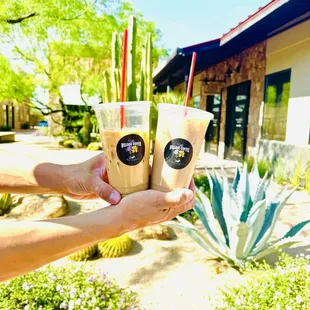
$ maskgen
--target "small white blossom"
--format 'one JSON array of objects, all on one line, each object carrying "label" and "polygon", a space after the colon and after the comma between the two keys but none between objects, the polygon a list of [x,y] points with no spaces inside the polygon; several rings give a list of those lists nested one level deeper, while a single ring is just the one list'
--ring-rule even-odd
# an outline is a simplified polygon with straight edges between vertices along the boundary
[{"label": "small white blossom", "polygon": [[309,260],[310,260],[310,255],[306,255],[305,258]]},{"label": "small white blossom", "polygon": [[24,282],[22,286],[23,290],[27,291],[32,287],[26,282]]},{"label": "small white blossom", "polygon": [[24,310],[29,310],[29,305],[26,305],[24,308]]},{"label": "small white blossom", "polygon": [[254,307],[255,309],[259,309],[259,305],[256,303],[255,302]]},{"label": "small white blossom", "polygon": [[289,280],[293,282],[295,281],[295,278],[294,277],[290,277],[290,279]]},{"label": "small white blossom", "polygon": [[282,307],[278,304],[276,304],[276,310],[280,310],[281,308]]},{"label": "small white blossom", "polygon": [[296,301],[298,304],[302,303],[304,299],[302,297],[298,296],[296,296]]},{"label": "small white blossom", "polygon": [[289,306],[287,304],[285,310],[291,310],[293,309]]},{"label": "small white blossom", "polygon": [[306,271],[309,272],[310,272],[310,265],[306,265],[305,268]]},{"label": "small white blossom", "polygon": [[239,298],[238,296],[235,301],[236,306],[237,305],[240,305],[241,303],[240,299]]},{"label": "small white blossom", "polygon": [[60,309],[66,309],[67,308],[67,304],[66,301],[63,301],[60,305]]},{"label": "small white blossom", "polygon": [[287,292],[290,293],[291,292],[291,288],[287,288]]},{"label": "small white blossom", "polygon": [[82,302],[80,298],[78,298],[75,303],[77,305],[81,305],[81,301]]},{"label": "small white blossom", "polygon": [[61,284],[57,284],[56,289],[57,292],[60,292],[62,289],[62,285]]},{"label": "small white blossom", "polygon": [[95,310],[102,310],[98,307],[96,307]]},{"label": "small white blossom", "polygon": [[74,300],[70,300],[69,303],[69,307],[68,308],[69,310],[73,310],[74,308],[74,303],[75,305]]}]

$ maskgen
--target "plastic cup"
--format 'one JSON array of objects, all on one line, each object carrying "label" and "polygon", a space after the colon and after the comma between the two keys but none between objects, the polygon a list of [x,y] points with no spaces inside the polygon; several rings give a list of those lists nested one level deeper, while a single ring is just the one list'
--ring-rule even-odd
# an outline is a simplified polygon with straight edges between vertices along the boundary
[{"label": "plastic cup", "polygon": [[[129,102],[107,103],[94,106],[94,108],[98,122],[100,134],[106,165],[109,183],[113,187],[123,196],[136,192],[148,189],[149,183],[149,124],[150,102],[141,102]],[[121,106],[124,106],[124,126],[121,128]]]},{"label": "plastic cup", "polygon": [[158,121],[155,144],[151,182],[151,188],[157,190],[165,192],[181,188],[188,188],[195,169],[196,164],[209,123],[213,118],[213,114],[200,110],[180,105],[168,104],[158,104]]}]

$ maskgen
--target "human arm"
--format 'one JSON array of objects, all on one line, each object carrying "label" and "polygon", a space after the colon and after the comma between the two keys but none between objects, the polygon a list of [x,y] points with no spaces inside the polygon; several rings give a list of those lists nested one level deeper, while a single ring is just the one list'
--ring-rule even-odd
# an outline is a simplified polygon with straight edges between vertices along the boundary
[{"label": "human arm", "polygon": [[121,200],[119,204],[100,209],[86,214],[81,215],[50,220],[26,222],[17,222],[1,221],[0,230],[0,282],[4,281],[31,271],[51,262],[97,242],[118,236],[132,230],[169,220],[193,207],[194,203],[194,186],[192,181],[190,188],[167,193],[162,193],[157,191],[151,190],[140,192],[127,196]]},{"label": "human arm", "polygon": [[102,154],[94,157],[80,164],[66,165],[62,165],[51,163],[41,161],[33,157],[16,154],[10,152],[0,151],[0,193],[10,193],[27,194],[31,193],[52,194],[62,194],[77,199],[88,199],[101,198],[112,204],[118,203],[121,198],[120,194],[109,185],[105,165],[104,158]]}]

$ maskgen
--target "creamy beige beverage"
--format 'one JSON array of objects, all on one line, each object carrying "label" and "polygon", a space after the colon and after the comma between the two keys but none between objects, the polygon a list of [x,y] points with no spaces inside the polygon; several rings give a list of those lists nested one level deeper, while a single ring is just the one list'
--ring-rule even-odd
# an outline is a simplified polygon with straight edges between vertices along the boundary
[{"label": "creamy beige beverage", "polygon": [[108,130],[102,130],[100,134],[104,152],[109,181],[112,187],[113,187],[124,196],[135,192],[148,189],[149,181],[149,133],[145,131],[125,130],[118,131]]},{"label": "creamy beige beverage", "polygon": [[[212,117],[212,114],[195,109],[187,108],[182,106],[168,105],[162,104],[163,111],[159,104],[159,117],[155,145],[151,182],[151,188],[160,191],[168,191],[188,187],[194,172],[195,167],[204,139],[207,128]],[[199,114],[200,111],[203,115]]]}]

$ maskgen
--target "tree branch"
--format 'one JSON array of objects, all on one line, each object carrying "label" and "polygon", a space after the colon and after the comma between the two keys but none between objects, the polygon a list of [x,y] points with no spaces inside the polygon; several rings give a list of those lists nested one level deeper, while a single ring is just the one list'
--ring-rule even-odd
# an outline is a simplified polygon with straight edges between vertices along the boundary
[{"label": "tree branch", "polygon": [[25,20],[33,17],[37,15],[37,13],[33,12],[35,13],[32,13],[28,15],[21,17],[20,17],[16,19],[7,19],[6,22],[10,24],[15,24],[20,23]]}]

